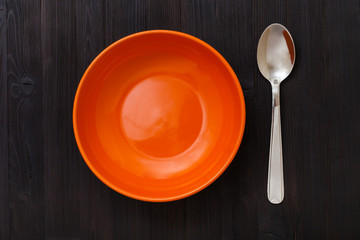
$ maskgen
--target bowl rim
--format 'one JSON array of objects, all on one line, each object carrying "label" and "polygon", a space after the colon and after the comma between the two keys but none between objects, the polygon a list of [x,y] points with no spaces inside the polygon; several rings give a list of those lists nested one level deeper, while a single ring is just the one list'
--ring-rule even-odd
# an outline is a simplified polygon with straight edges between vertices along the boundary
[{"label": "bowl rim", "polygon": [[[104,49],[101,53],[97,55],[87,68],[82,77],[78,85],[75,96],[73,106],[73,129],[77,145],[83,159],[92,172],[106,185],[115,191],[131,198],[143,201],[154,202],[166,202],[178,200],[188,197],[204,189],[213,183],[218,178],[219,178],[228,167],[237,153],[243,137],[245,129],[246,116],[245,101],[242,89],[239,81],[231,66],[219,52],[207,43],[200,39],[186,33],[172,30],[164,30],[148,30],[134,33],[124,37],[116,41]],[[194,189],[185,193],[170,197],[162,198],[158,198],[142,196],[129,192],[117,187],[100,174],[90,161],[82,144],[80,139],[80,135],[78,131],[77,124],[76,114],[78,106],[79,94],[82,91],[85,80],[90,71],[99,60],[101,58],[108,52],[118,45],[127,40],[150,34],[168,34],[186,38],[199,44],[204,47],[217,57],[222,63],[230,74],[235,85],[240,99],[240,109],[239,109],[241,116],[240,118],[241,122],[240,131],[237,138],[235,146],[225,163],[208,181]]]}]

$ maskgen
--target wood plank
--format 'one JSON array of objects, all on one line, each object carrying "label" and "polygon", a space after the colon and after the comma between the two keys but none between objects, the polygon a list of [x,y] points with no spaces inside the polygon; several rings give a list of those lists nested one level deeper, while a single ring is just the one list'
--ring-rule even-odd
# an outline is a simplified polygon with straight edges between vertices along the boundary
[{"label": "wood plank", "polygon": [[[242,142],[238,152],[230,166],[221,177],[216,181],[221,181],[221,197],[222,239],[253,239],[257,238],[258,230],[257,205],[257,194],[260,192],[259,183],[262,180],[258,173],[258,162],[253,159],[257,157],[257,146],[256,139],[253,134],[256,130],[254,121],[247,120],[244,134]],[[238,78],[243,90],[245,99],[247,119],[254,119],[254,89],[255,85],[254,80],[256,72],[252,70],[256,68],[256,61],[255,57],[256,47],[254,43],[256,38],[255,23],[251,20],[255,18],[254,5],[254,1],[217,1],[216,15],[217,33],[221,36],[217,49],[226,59],[232,67]]]},{"label": "wood plank", "polygon": [[[101,182],[89,169],[79,154],[76,154],[76,161],[80,164],[79,174],[80,180],[78,197],[79,201],[80,219],[80,235],[81,239],[116,239],[115,228],[122,229],[127,225],[119,227],[118,222],[113,220],[116,213],[115,207],[120,208],[127,205],[121,202],[117,207],[113,202],[113,198],[116,193]],[[113,21],[112,14],[118,15],[120,12],[113,12],[112,5],[106,5],[110,1],[78,1],[75,6],[76,16],[76,42],[78,47],[74,52],[76,55],[76,63],[77,69],[76,74],[76,78],[73,78],[71,82],[73,91],[77,90],[77,85],[86,69],[96,56],[108,45],[112,43],[111,38],[112,30],[110,22]],[[104,13],[110,14],[105,18]],[[77,148],[75,151],[78,152]]]},{"label": "wood plank", "polygon": [[44,210],[45,228],[44,230],[46,239],[80,239],[80,207],[82,203],[79,197],[79,161],[72,128],[72,108],[75,90],[74,85],[76,84],[77,66],[76,20],[75,1],[42,1],[41,24],[42,31],[41,38],[41,43],[43,90],[42,102],[43,106],[44,154],[44,180],[46,183],[44,196],[45,200]]},{"label": "wood plank", "polygon": [[43,173],[43,140],[42,136],[43,132],[41,115],[42,113],[42,95],[40,41],[40,1],[25,2],[23,1],[7,1],[7,78],[8,84],[7,88],[8,114],[8,142],[9,150],[8,154],[9,160],[8,166],[9,188],[8,196],[9,198],[9,209],[10,239],[44,239],[44,229],[43,206],[44,202],[43,195],[44,188]]},{"label": "wood plank", "polygon": [[[360,204],[355,204],[360,202],[360,160],[359,162],[360,150],[359,146],[360,140],[360,127],[359,123],[360,119],[360,81],[357,80],[360,73],[359,63],[360,61],[360,51],[358,46],[360,37],[360,16],[359,2],[355,8],[355,4],[350,1],[343,2],[333,1],[325,1],[324,7],[326,40],[323,45],[326,50],[326,72],[324,82],[325,87],[323,91],[327,101],[325,121],[326,125],[327,137],[326,141],[329,163],[329,181],[330,189],[328,196],[331,200],[330,204],[329,217],[330,232],[333,239],[360,239]],[[343,17],[345,12],[348,17]]]},{"label": "wood plank", "polygon": [[7,14],[6,4],[5,0],[1,0],[0,3],[0,214],[0,239],[9,239],[9,207],[8,190],[9,186],[8,179],[8,115],[7,92],[7,36],[6,32],[7,26],[7,20],[6,18]]}]

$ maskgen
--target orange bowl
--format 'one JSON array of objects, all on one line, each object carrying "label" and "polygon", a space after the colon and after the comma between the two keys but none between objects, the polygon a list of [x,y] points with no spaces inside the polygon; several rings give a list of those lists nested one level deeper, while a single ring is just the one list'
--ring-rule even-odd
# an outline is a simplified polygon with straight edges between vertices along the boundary
[{"label": "orange bowl", "polygon": [[86,163],[98,178],[115,191],[136,199],[147,201],[172,201],[192,195],[212,183],[228,166],[237,152],[243,135],[245,124],[245,106],[243,94],[237,77],[228,63],[217,51],[204,42],[192,36],[179,32],[163,30],[155,30],[137,33],[126,37],[116,42],[104,50],[90,65],[83,76],[76,93],[73,112],[73,121],[75,137],[80,151]]}]

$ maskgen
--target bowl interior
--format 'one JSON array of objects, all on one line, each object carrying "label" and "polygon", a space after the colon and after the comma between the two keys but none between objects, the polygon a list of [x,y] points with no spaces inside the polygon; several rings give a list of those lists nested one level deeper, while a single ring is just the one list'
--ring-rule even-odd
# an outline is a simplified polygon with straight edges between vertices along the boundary
[{"label": "bowl interior", "polygon": [[74,103],[74,129],[77,142],[84,159],[93,172],[105,183],[116,191],[134,198],[150,201],[167,201],[186,197],[204,188],[217,178],[227,167],[236,153],[243,134],[245,122],[245,108],[243,96],[238,80],[228,63],[211,47],[197,38],[181,33],[170,31],[149,31],[135,34],[120,40],[103,51],[91,64],[81,80]]}]

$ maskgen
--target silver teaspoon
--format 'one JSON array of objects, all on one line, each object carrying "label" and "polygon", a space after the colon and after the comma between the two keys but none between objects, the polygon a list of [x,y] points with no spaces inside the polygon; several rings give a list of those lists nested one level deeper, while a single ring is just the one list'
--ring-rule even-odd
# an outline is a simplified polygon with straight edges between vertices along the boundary
[{"label": "silver teaspoon", "polygon": [[293,68],[295,60],[295,48],[293,40],[288,30],[283,25],[275,23],[268,26],[262,34],[259,40],[257,51],[257,59],[258,67],[262,75],[271,83],[272,89],[272,119],[269,158],[268,180],[267,191],[267,195],[270,202],[274,204],[278,204],[281,203],[284,197],[283,161],[282,148],[280,112],[280,83],[289,75]]}]

